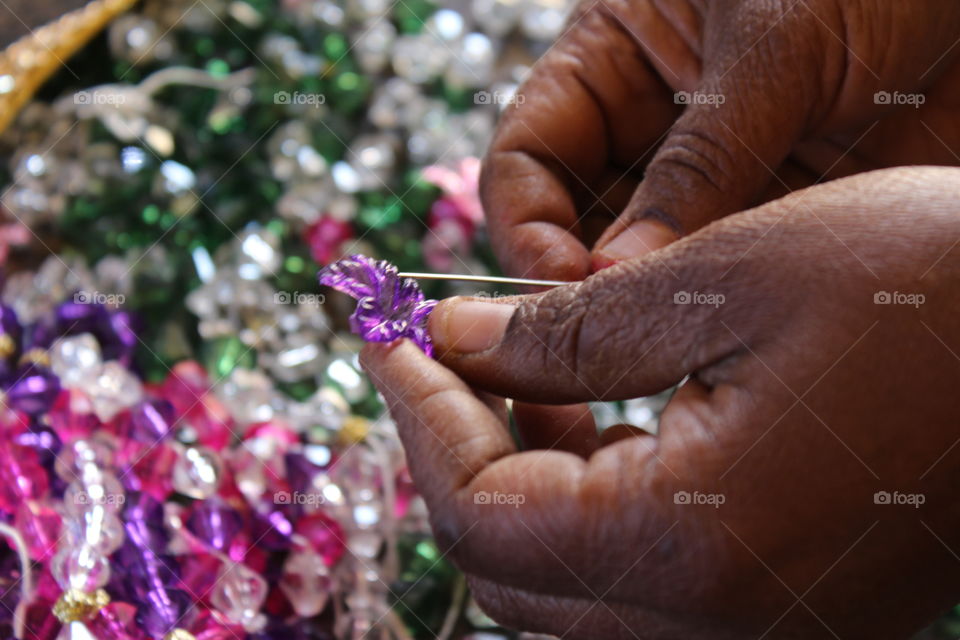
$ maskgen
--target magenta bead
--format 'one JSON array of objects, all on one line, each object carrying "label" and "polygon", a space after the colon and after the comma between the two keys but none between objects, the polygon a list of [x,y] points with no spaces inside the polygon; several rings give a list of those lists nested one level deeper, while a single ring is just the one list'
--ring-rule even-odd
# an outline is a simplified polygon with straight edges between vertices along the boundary
[{"label": "magenta bead", "polygon": [[319,554],[328,566],[332,566],[338,561],[345,551],[345,540],[343,530],[339,522],[321,512],[315,512],[301,518],[296,522],[295,531],[307,539],[315,552]]},{"label": "magenta bead", "polygon": [[24,500],[38,500],[46,495],[49,489],[49,482],[46,470],[41,466],[37,452],[27,447],[20,446],[8,442],[0,444],[0,509],[9,513],[14,513]]},{"label": "magenta bead", "polygon": [[32,559],[45,561],[51,558],[57,550],[57,546],[61,527],[61,516],[51,507],[32,500],[22,502],[16,512],[14,523],[17,529],[23,536],[28,548],[29,554]]},{"label": "magenta bead", "polygon": [[29,640],[55,640],[61,629],[62,625],[52,612],[54,601],[36,599],[31,604],[27,606],[24,618],[25,638]]},{"label": "magenta bead", "polygon": [[343,243],[355,237],[350,223],[328,216],[324,216],[304,230],[304,238],[313,258],[319,265],[324,266],[339,257],[338,252]]}]

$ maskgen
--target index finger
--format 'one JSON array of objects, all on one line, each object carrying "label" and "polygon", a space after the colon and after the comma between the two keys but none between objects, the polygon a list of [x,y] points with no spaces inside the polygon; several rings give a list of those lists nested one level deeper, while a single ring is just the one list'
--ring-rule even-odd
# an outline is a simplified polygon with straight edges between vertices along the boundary
[{"label": "index finger", "polygon": [[[462,570],[481,577],[534,590],[580,596],[590,591],[587,584],[598,566],[628,558],[620,543],[627,538],[641,550],[651,549],[635,567],[646,576],[643,585],[654,585],[659,577],[667,580],[671,563],[665,555],[674,544],[672,526],[676,519],[667,499],[674,494],[658,474],[645,473],[657,459],[653,448],[636,438],[597,451],[588,462],[575,454],[551,449],[518,453],[504,423],[456,375],[425,355],[407,340],[388,345],[368,344],[361,355],[364,368],[385,397],[408,455],[409,470],[429,509],[437,542]],[[571,579],[570,571],[584,577],[584,582]]]},{"label": "index finger", "polygon": [[[682,110],[673,100],[673,92],[647,60],[637,34],[649,31],[676,49],[675,35],[668,25],[658,25],[656,14],[634,16],[641,24],[628,25],[602,2],[582,12],[552,50],[536,65],[511,106],[506,108],[485,162],[481,180],[481,190],[495,253],[505,270],[516,277],[581,280],[590,272],[590,257],[583,227],[586,215],[600,215],[612,221],[629,199],[655,144]],[[681,52],[669,56],[673,67],[680,68],[692,57]],[[674,80],[681,85],[692,81],[699,69],[679,69],[686,78]]]}]

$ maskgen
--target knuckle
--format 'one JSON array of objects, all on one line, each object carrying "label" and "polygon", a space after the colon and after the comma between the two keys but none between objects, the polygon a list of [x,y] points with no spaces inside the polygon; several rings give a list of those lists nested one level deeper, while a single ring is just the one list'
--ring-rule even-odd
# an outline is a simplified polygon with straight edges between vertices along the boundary
[{"label": "knuckle", "polygon": [[650,172],[659,174],[682,186],[691,186],[701,187],[706,185],[721,193],[734,182],[730,179],[734,172],[733,158],[728,150],[728,146],[701,127],[678,127],[673,131],[659,151],[650,168]]},{"label": "knuckle", "polygon": [[579,370],[585,365],[584,354],[579,347],[589,304],[585,288],[579,284],[552,290],[536,301],[525,301],[520,305],[516,314],[517,321],[515,334],[523,335],[523,341],[531,351],[532,360],[546,372],[569,373],[579,377]]}]

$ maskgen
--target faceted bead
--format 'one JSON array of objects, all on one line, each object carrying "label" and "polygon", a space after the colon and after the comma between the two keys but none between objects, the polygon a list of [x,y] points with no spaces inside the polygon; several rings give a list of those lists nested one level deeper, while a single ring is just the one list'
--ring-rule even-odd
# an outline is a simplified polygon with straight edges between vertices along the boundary
[{"label": "faceted bead", "polygon": [[71,482],[80,478],[84,474],[86,466],[91,465],[96,469],[108,469],[113,466],[114,458],[114,453],[107,440],[95,436],[90,438],[70,441],[65,444],[59,453],[55,466],[55,470],[58,476],[65,481]]},{"label": "faceted bead", "polygon": [[215,378],[220,379],[227,377],[235,368],[240,367],[248,369],[254,367],[256,352],[247,346],[236,336],[226,336],[207,343],[205,350],[206,354],[204,360],[205,367]]},{"label": "faceted bead", "polygon": [[188,447],[183,451],[173,469],[173,486],[175,490],[184,495],[197,499],[205,499],[216,493],[220,483],[222,470],[221,462],[218,455],[213,451],[204,447]]},{"label": "faceted bead", "polygon": [[77,387],[89,376],[95,375],[102,362],[100,344],[91,333],[83,333],[58,339],[50,349],[51,368],[60,377],[62,384],[66,387]]},{"label": "faceted bead", "polygon": [[64,546],[56,554],[51,561],[51,573],[63,589],[76,589],[81,591],[90,592],[106,586],[110,579],[110,565],[107,557],[87,545],[82,545],[75,547]]},{"label": "faceted bead", "polygon": [[311,551],[291,553],[284,564],[282,577],[279,584],[297,614],[302,617],[311,617],[320,613],[326,605],[329,599],[331,588],[331,582],[328,566],[319,555]]},{"label": "faceted bead", "polygon": [[7,406],[32,416],[40,415],[47,412],[53,405],[60,391],[60,383],[58,377],[48,368],[40,364],[31,363],[21,367],[15,373],[15,382],[5,392],[5,402]]},{"label": "faceted bead", "polygon": [[304,237],[313,258],[320,266],[324,266],[341,256],[340,246],[354,237],[352,226],[347,222],[327,216],[323,216],[316,222],[305,229]]},{"label": "faceted bead", "polygon": [[7,443],[0,446],[0,509],[8,513],[12,513],[16,510],[23,500],[36,500],[45,496],[50,488],[46,471],[41,465],[37,453],[29,448]]},{"label": "faceted bead", "polygon": [[192,508],[186,523],[188,530],[201,540],[213,548],[223,552],[228,549],[243,525],[243,521],[239,513],[221,500],[212,498],[196,503]]},{"label": "faceted bead", "polygon": [[53,602],[38,598],[29,604],[26,609],[24,625],[26,633],[25,637],[31,640],[55,640],[63,625],[53,613]]},{"label": "faceted bead", "polygon": [[24,537],[31,559],[45,561],[50,559],[56,551],[61,529],[61,517],[53,507],[42,504],[33,500],[25,500],[19,506],[15,514],[14,524]]},{"label": "faceted bead", "polygon": [[339,522],[321,512],[318,511],[298,519],[295,524],[295,532],[307,539],[313,549],[323,560],[329,566],[333,566],[338,561],[345,551],[345,535]]},{"label": "faceted bead", "polygon": [[241,564],[231,566],[223,566],[218,580],[211,595],[210,602],[230,620],[241,625],[249,632],[255,632],[262,629],[266,621],[265,616],[260,612],[267,595],[268,586],[263,577]]},{"label": "faceted bead", "polygon": [[141,401],[143,394],[142,384],[127,368],[115,361],[109,361],[104,363],[97,374],[85,377],[81,383],[80,387],[91,399],[95,412],[100,419],[105,422],[110,420],[123,409],[130,407]]}]

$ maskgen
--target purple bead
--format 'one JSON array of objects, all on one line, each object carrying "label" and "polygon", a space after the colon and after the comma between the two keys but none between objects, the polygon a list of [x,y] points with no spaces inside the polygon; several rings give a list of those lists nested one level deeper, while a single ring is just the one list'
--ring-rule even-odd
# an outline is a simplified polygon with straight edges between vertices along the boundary
[{"label": "purple bead", "polygon": [[216,549],[225,553],[243,525],[243,520],[239,513],[221,500],[214,498],[200,501],[194,505],[186,522],[186,528],[199,539]]},{"label": "purple bead", "polygon": [[170,427],[174,421],[173,407],[167,400],[153,400],[138,405],[131,410],[131,418],[133,427],[132,436],[139,441],[153,444],[167,436],[170,432]]},{"label": "purple bead", "polygon": [[417,283],[413,279],[399,277],[397,268],[386,261],[377,261],[363,255],[354,255],[338,261],[320,270],[318,276],[320,284],[332,287],[357,299],[357,307],[349,320],[351,330],[368,342],[391,342],[400,338],[409,338],[432,357],[432,344],[426,328],[426,321],[437,301],[425,299]]},{"label": "purple bead", "polygon": [[8,405],[16,410],[21,411],[29,415],[34,416],[46,413],[52,406],[60,390],[59,378],[47,367],[31,363],[19,368],[16,373],[16,380],[6,391]]},{"label": "purple bead", "polygon": [[91,333],[100,338],[105,327],[109,329],[110,323],[109,313],[104,305],[93,303],[85,303],[73,301],[66,301],[58,306],[55,313],[57,336],[74,335],[85,333]]},{"label": "purple bead", "polygon": [[110,313],[109,322],[110,334],[100,339],[104,360],[117,359],[127,367],[132,363],[135,350],[139,341],[138,337],[141,323],[138,316],[124,310],[117,310]]},{"label": "purple bead", "polygon": [[159,589],[147,592],[138,606],[137,615],[137,622],[141,624],[150,636],[157,638],[162,637],[167,633],[177,627],[186,627],[190,624],[188,619],[184,619],[184,615],[193,605],[191,596],[185,592],[177,589]]},{"label": "purple bead", "polygon": [[19,347],[22,339],[23,329],[15,312],[12,308],[6,305],[0,304],[0,333],[10,336],[15,347]]},{"label": "purple bead", "polygon": [[264,501],[256,505],[252,515],[253,532],[252,536],[258,546],[273,551],[281,551],[289,548],[294,527],[293,523],[289,515],[283,509],[281,505],[276,505],[271,502]]}]

